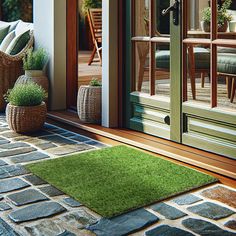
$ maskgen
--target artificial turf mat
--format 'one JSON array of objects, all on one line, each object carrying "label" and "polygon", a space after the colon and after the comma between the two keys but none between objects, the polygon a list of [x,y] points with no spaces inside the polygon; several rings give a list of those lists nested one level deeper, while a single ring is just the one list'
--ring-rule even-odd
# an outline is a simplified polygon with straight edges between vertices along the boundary
[{"label": "artificial turf mat", "polygon": [[117,146],[88,152],[28,165],[25,167],[33,173],[72,197],[104,217],[109,217],[123,213],[129,210],[138,208],[164,199],[205,185],[217,181],[212,177],[189,168],[178,165],[135,149],[124,146]]}]

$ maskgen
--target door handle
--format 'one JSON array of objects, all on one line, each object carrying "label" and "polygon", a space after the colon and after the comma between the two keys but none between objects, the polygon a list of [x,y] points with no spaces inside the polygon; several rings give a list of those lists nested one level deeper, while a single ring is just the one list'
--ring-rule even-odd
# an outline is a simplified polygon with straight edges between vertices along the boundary
[{"label": "door handle", "polygon": [[163,16],[165,16],[171,12],[172,10],[173,12],[173,24],[175,25],[179,25],[179,14],[180,4],[179,0],[175,0],[174,4],[169,7],[168,8],[163,10],[162,13]]}]

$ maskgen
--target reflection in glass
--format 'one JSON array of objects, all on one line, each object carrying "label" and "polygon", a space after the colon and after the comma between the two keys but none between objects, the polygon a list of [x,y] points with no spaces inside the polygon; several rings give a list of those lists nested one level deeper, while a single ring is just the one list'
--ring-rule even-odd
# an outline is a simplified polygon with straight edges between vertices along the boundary
[{"label": "reflection in glass", "polygon": [[161,45],[156,44],[156,48],[155,57],[156,62],[155,81],[155,91],[156,95],[159,95],[170,96],[170,50],[169,45],[166,44],[166,45],[161,44]]},{"label": "reflection in glass", "polygon": [[135,13],[134,24],[135,22],[134,28],[135,26],[134,33],[135,35],[133,36],[148,36],[149,34],[148,23],[147,23],[149,19],[149,8],[150,10],[149,2],[151,1],[147,0],[136,0],[134,1],[135,7]]},{"label": "reflection in glass", "polygon": [[236,80],[236,49],[234,48],[228,48],[218,47],[217,62],[217,70],[218,74],[217,87],[218,94],[217,99],[218,107],[227,108],[232,110],[233,108],[236,112],[236,100],[235,96]]},{"label": "reflection in glass", "polygon": [[196,100],[194,101],[210,104],[211,94],[210,72],[210,52],[209,48],[205,48],[200,46],[194,47],[190,45],[188,48],[188,56],[187,54],[188,62],[187,61],[188,79],[187,87],[188,95],[188,100]]},{"label": "reflection in glass", "polygon": [[138,91],[144,93],[149,93],[150,91],[150,85],[149,80],[150,82],[149,75],[149,44],[146,42],[136,42],[135,45],[135,70],[135,91]]}]

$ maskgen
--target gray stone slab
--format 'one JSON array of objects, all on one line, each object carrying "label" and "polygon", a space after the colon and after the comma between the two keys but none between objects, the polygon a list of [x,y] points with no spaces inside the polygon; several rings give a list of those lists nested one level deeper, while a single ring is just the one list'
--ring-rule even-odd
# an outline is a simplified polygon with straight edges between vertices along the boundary
[{"label": "gray stone slab", "polygon": [[18,178],[14,178],[14,179],[1,180],[0,183],[0,194],[3,193],[5,193],[21,189],[25,188],[31,185],[29,185],[29,184],[22,180]]},{"label": "gray stone slab", "polygon": [[57,223],[51,220],[44,220],[42,221],[30,226],[26,226],[25,228],[27,232],[31,235],[36,236],[55,236],[64,232],[65,232],[65,230],[61,224],[57,224]]},{"label": "gray stone slab", "polygon": [[233,230],[236,230],[236,220],[231,220],[227,222],[224,224],[224,226]]},{"label": "gray stone slab", "polygon": [[198,219],[194,219],[190,218],[189,219],[183,220],[182,224],[188,229],[197,234],[203,236],[235,236],[236,234],[231,232],[226,231],[217,226],[216,225],[209,222]]},{"label": "gray stone slab", "polygon": [[45,149],[56,147],[56,145],[48,141],[43,140],[35,137],[27,139],[26,138],[25,142],[32,144],[39,148],[43,150],[47,150]]},{"label": "gray stone slab", "polygon": [[102,143],[92,140],[85,143],[88,144],[97,148],[105,148],[109,146],[107,145]]},{"label": "gray stone slab", "polygon": [[3,137],[12,139],[18,137],[16,138],[23,136],[25,136],[20,134],[19,134],[12,131],[8,131],[10,132],[5,132],[1,134]]},{"label": "gray stone slab", "polygon": [[[64,137],[69,137],[74,136],[77,134],[69,131],[65,132],[60,134]],[[54,132],[56,132],[55,130]]]},{"label": "gray stone slab", "polygon": [[70,233],[72,232],[65,230],[67,231],[64,231],[63,233],[56,235],[59,236],[77,236],[73,233]]},{"label": "gray stone slab", "polygon": [[11,143],[3,145],[0,145],[0,149],[8,150],[12,149],[21,148],[30,147],[30,145],[22,142],[17,142],[19,143]]},{"label": "gray stone slab", "polygon": [[23,166],[19,165],[7,165],[5,166],[1,166],[0,169],[0,179],[8,178],[22,175],[29,173]]},{"label": "gray stone slab", "polygon": [[167,225],[161,225],[163,226],[159,226],[153,229],[146,232],[145,233],[146,236],[194,236],[193,234],[188,232],[181,229],[175,228],[176,227],[171,227]]},{"label": "gray stone slab", "polygon": [[38,236],[55,236],[64,232],[65,232],[65,229],[59,224],[58,224],[51,220],[45,220],[30,226],[26,226],[25,228],[27,232],[31,235]]},{"label": "gray stone slab", "polygon": [[161,202],[161,203],[156,204],[150,207],[153,210],[164,216],[166,216],[164,217],[171,220],[175,220],[181,218],[185,216],[187,216],[187,214],[177,209],[176,208]]},{"label": "gray stone slab", "polygon": [[46,150],[51,148],[58,147],[54,144],[49,142],[48,143],[44,143],[36,145],[37,147],[43,150]]},{"label": "gray stone slab", "polygon": [[1,160],[0,161],[0,167],[3,166],[8,165],[5,161]]},{"label": "gray stone slab", "polygon": [[0,235],[3,236],[20,236],[16,231],[1,218],[0,219]]},{"label": "gray stone slab", "polygon": [[[75,236],[75,234],[73,234],[70,232],[64,229],[64,228],[60,222],[56,222],[51,220],[44,220],[37,224],[29,226],[26,226],[25,228],[28,233],[33,236],[60,236],[58,235],[65,236]],[[64,226],[64,223],[63,224]]]},{"label": "gray stone slab", "polygon": [[52,135],[52,133],[46,130],[41,130],[37,132],[30,135],[32,137],[42,137]]},{"label": "gray stone slab", "polygon": [[[6,211],[12,209],[7,203],[1,202],[0,203],[0,211]],[[1,230],[0,232],[1,234]]]},{"label": "gray stone slab", "polygon": [[38,152],[33,152],[25,154],[20,155],[12,157],[11,156],[11,161],[14,163],[24,163],[34,161],[50,158],[49,156],[43,153],[36,151]]},{"label": "gray stone slab", "polygon": [[48,186],[41,187],[39,188],[40,190],[41,191],[51,197],[60,196],[60,195],[64,195],[64,193],[56,188],[50,185]]},{"label": "gray stone slab", "polygon": [[37,186],[40,185],[47,184],[47,182],[38,177],[34,175],[26,175],[28,176],[24,176],[23,178],[32,184]]},{"label": "gray stone slab", "polygon": [[26,190],[12,194],[11,194],[7,196],[11,201],[14,205],[18,206],[27,205],[25,204],[35,203],[37,202],[49,200],[45,195],[38,191],[34,189],[30,189]]},{"label": "gray stone slab", "polygon": [[50,149],[47,150],[48,153],[54,155],[59,156],[71,154],[78,152],[89,150],[94,148],[90,146],[85,144],[76,144],[74,145],[65,145],[61,147],[58,147]]},{"label": "gray stone slab", "polygon": [[[70,132],[66,130],[61,128],[56,128],[53,130],[50,131],[56,134],[59,134],[63,136],[65,135],[63,134]],[[75,135],[74,133],[73,135]]]},{"label": "gray stone slab", "polygon": [[9,218],[14,222],[16,223],[20,223],[29,221],[36,220],[49,217],[62,213],[66,211],[66,208],[65,208],[58,203],[54,202],[40,202],[42,203],[38,203],[13,211],[9,214]]},{"label": "gray stone slab", "polygon": [[64,138],[58,135],[52,135],[48,136],[42,137],[39,138],[45,141],[51,142],[55,144],[60,146],[67,145],[76,144],[76,142],[68,139],[66,138]]},{"label": "gray stone slab", "polygon": [[204,203],[189,207],[186,209],[191,212],[201,216],[204,217],[215,220],[221,219],[229,216],[235,213],[235,212],[227,208],[221,206],[214,203],[208,202],[204,202]]},{"label": "gray stone slab", "polygon": [[102,219],[96,224],[88,227],[88,230],[92,231],[94,233],[99,236],[113,236],[128,235],[132,233],[134,233],[159,221],[159,218],[144,209],[138,209],[138,210],[130,212],[126,214],[109,219]]},{"label": "gray stone slab", "polygon": [[63,202],[69,206],[74,208],[75,207],[80,207],[82,204],[81,203],[77,201],[72,198],[68,197],[69,198],[65,198],[64,197]]},{"label": "gray stone slab", "polygon": [[7,131],[9,131],[9,128],[5,127],[0,127],[0,133]]},{"label": "gray stone slab", "polygon": [[84,142],[92,140],[86,137],[81,135],[74,135],[76,136],[72,136],[69,138],[79,142]]},{"label": "gray stone slab", "polygon": [[65,224],[69,226],[69,228],[84,229],[87,227],[90,227],[88,226],[93,225],[98,222],[98,218],[97,218],[89,213],[85,209],[81,208],[76,211],[77,212],[69,213],[59,217],[57,220],[58,220],[65,223]]},{"label": "gray stone slab", "polygon": [[2,145],[10,143],[10,141],[5,139],[0,139],[0,145]]},{"label": "gray stone slab", "polygon": [[23,148],[15,149],[3,151],[0,152],[0,158],[8,157],[13,156],[19,155],[32,152],[35,151],[36,151],[36,149],[32,147],[27,147]]},{"label": "gray stone slab", "polygon": [[183,195],[173,199],[172,201],[179,205],[190,205],[200,201],[202,201],[202,199],[192,194],[187,194]]}]

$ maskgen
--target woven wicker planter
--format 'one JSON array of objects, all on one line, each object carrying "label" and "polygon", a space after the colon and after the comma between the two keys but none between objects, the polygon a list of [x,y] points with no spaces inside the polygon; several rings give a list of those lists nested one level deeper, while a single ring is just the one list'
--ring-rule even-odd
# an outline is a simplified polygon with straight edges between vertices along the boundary
[{"label": "woven wicker planter", "polygon": [[6,110],[6,117],[8,124],[11,129],[17,133],[23,133],[21,134],[28,133],[32,133],[37,131],[41,129],[45,123],[47,111],[46,106],[47,105],[43,102],[41,105],[29,107],[14,106],[10,104],[7,105]]},{"label": "woven wicker planter", "polygon": [[101,123],[101,95],[102,91],[101,87],[85,86],[81,86],[78,93],[77,106],[78,114],[81,121],[87,123],[94,123],[98,124]]},{"label": "woven wicker planter", "polygon": [[49,82],[47,77],[45,75],[43,71],[39,70],[26,70],[25,73],[25,75],[20,76],[16,82],[15,84],[25,84],[29,82],[33,82],[39,85],[48,93],[49,86]]}]

